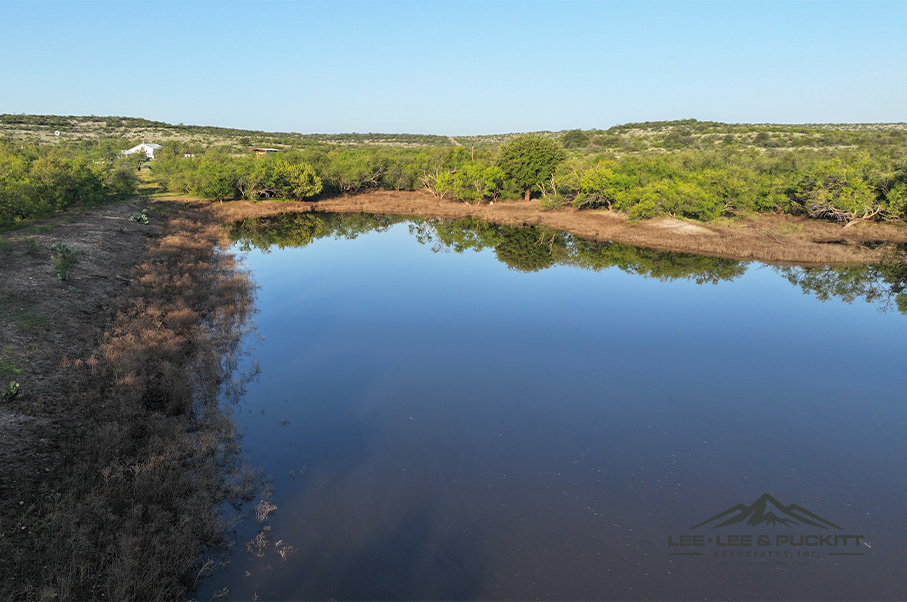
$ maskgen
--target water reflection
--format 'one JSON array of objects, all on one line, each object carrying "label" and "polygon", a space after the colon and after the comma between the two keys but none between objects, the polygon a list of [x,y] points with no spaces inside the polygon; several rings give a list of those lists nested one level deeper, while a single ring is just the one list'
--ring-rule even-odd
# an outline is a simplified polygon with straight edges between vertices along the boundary
[{"label": "water reflection", "polygon": [[832,298],[838,298],[848,303],[861,299],[877,305],[884,311],[896,309],[903,314],[907,314],[907,261],[895,251],[885,262],[877,265],[842,267],[779,267],[775,269],[791,283],[801,288],[804,293],[814,295],[820,300],[825,301]]},{"label": "water reflection", "polygon": [[[907,455],[907,415],[902,408],[907,320],[861,303],[820,302],[822,290],[837,291],[838,299],[897,299],[898,271],[780,268],[588,241],[540,227],[514,228],[470,220],[412,220],[390,216],[317,214],[243,221],[231,228],[259,285],[262,378],[250,388],[239,419],[250,461],[275,477],[270,541],[263,558],[240,548],[202,598],[226,586],[234,599],[749,599],[896,598],[907,586],[901,565],[907,551],[900,508],[907,493],[907,471],[893,459]],[[797,503],[872,544],[870,556],[821,558],[810,565],[732,565],[713,558],[673,557],[668,539],[735,505],[752,503],[767,492],[785,504]],[[241,541],[250,541],[261,528],[254,517],[240,528]],[[786,525],[762,525],[744,533],[785,534]],[[804,296],[786,276],[805,278],[814,291]],[[860,281],[851,298],[831,282]]]},{"label": "water reflection", "polygon": [[[476,218],[448,219],[438,218],[422,219],[399,216],[368,214],[305,213],[281,215],[243,220],[230,225],[230,235],[243,251],[255,249],[268,253],[272,248],[303,247],[325,237],[353,239],[364,233],[385,231],[395,224],[408,223],[410,234],[420,243],[438,253],[493,250],[498,261],[519,272],[536,272],[558,265],[597,271],[615,268],[627,273],[664,281],[682,279],[702,284],[734,280],[747,270],[747,262],[728,259],[652,249],[613,242],[594,241],[543,226],[529,225],[520,227],[495,224]],[[886,311],[894,309],[907,315],[907,265],[904,248],[894,248],[883,263],[877,265],[838,267],[781,266],[773,268],[791,283],[822,301],[837,297],[848,303],[861,299]]]},{"label": "water reflection", "polygon": [[392,225],[406,221],[406,217],[360,213],[343,214],[329,213],[292,213],[272,216],[247,219],[235,222],[229,226],[229,234],[232,240],[238,243],[240,250],[247,251],[254,249],[267,253],[273,248],[305,247],[320,238],[331,237],[353,239],[364,233],[385,231]]}]

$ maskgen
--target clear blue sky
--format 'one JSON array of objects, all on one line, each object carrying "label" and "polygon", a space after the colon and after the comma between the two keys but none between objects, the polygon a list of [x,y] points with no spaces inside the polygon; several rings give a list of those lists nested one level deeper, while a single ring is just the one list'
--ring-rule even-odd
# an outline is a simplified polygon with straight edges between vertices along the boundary
[{"label": "clear blue sky", "polygon": [[687,118],[733,122],[907,122],[907,1],[757,2],[458,1],[225,1],[207,0],[33,1],[0,0],[0,113],[20,113],[134,116],[169,122],[308,133],[375,132],[458,135],[609,127],[619,123]]}]

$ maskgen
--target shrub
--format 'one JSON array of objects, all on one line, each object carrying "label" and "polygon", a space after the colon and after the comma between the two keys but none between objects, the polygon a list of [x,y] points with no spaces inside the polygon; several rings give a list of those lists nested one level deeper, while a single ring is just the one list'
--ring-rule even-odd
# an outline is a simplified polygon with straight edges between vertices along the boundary
[{"label": "shrub", "polygon": [[504,180],[504,171],[495,166],[487,167],[479,163],[473,162],[462,165],[457,170],[443,171],[438,174],[435,186],[436,191],[442,195],[446,194],[458,200],[477,203],[487,200],[497,200],[503,188]]},{"label": "shrub", "polygon": [[541,211],[549,211],[562,208],[567,204],[563,195],[555,193],[556,194],[547,194],[542,196],[539,201],[539,207]]},{"label": "shrub", "polygon": [[34,238],[30,237],[25,239],[26,245],[26,252],[31,255],[35,255],[42,250],[42,246]]},{"label": "shrub", "polygon": [[105,187],[110,195],[117,198],[124,198],[136,193],[139,182],[136,170],[133,166],[125,162],[118,162],[113,169],[109,172],[105,181]]},{"label": "shrub", "polygon": [[651,199],[646,199],[632,206],[628,212],[629,218],[632,221],[638,221],[644,218],[651,218],[656,216],[656,203]]},{"label": "shrub", "polygon": [[867,219],[880,213],[883,209],[870,186],[857,171],[839,159],[817,162],[799,182],[796,192],[796,199],[810,217],[845,222]]},{"label": "shrub", "polygon": [[54,274],[58,282],[68,280],[81,252],[71,248],[64,244],[60,243],[52,244],[50,248],[54,255],[53,261],[54,265]]},{"label": "shrub", "polygon": [[19,395],[21,388],[19,383],[15,381],[11,381],[7,387],[5,388],[0,396],[4,402],[10,401]]}]

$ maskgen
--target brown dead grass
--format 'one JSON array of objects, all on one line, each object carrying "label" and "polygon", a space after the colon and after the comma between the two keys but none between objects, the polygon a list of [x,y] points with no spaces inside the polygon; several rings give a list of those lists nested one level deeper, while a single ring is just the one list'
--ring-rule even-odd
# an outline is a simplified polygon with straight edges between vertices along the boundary
[{"label": "brown dead grass", "polygon": [[609,211],[583,211],[567,208],[544,212],[539,209],[537,201],[509,201],[478,205],[438,199],[427,193],[415,192],[374,191],[303,203],[265,201],[256,203],[239,201],[216,204],[212,207],[226,221],[290,212],[322,211],[383,213],[427,217],[455,218],[473,216],[495,223],[513,225],[540,224],[594,240],[618,242],[662,250],[684,252],[735,259],[807,265],[851,265],[877,263],[885,257],[886,251],[879,242],[907,243],[907,226],[866,222],[847,227],[832,223],[786,215],[750,215],[713,223],[701,223],[678,219],[662,218],[633,223],[618,213]]},{"label": "brown dead grass", "polygon": [[[222,501],[249,495],[250,475],[235,466],[238,450],[233,424],[221,406],[222,393],[232,382],[239,343],[253,308],[253,289],[247,274],[237,270],[230,256],[217,250],[223,234],[215,218],[196,207],[169,206],[167,219],[147,227],[127,220],[135,208],[128,204],[78,218],[67,243],[91,249],[91,242],[77,236],[92,224],[100,228],[98,245],[111,247],[110,263],[87,255],[80,260],[69,292],[46,275],[26,275],[34,262],[5,263],[0,273],[24,284],[6,295],[18,303],[27,301],[30,281],[35,296],[71,294],[77,299],[94,298],[101,306],[82,313],[75,305],[48,306],[47,337],[66,341],[61,352],[39,344],[30,352],[34,337],[18,330],[24,395],[0,410],[4,439],[19,442],[17,455],[0,454],[0,573],[0,599],[172,599],[185,596],[211,566],[226,533]],[[49,377],[48,365],[56,365],[62,378]],[[94,272],[106,286],[95,286]],[[19,240],[12,251],[19,260]]]}]

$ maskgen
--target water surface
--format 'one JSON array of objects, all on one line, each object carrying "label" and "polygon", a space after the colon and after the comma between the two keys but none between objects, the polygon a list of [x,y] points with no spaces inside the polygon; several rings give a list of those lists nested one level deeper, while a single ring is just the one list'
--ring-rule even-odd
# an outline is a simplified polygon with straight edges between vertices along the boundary
[{"label": "water surface", "polygon": [[[907,492],[904,351],[907,338],[902,268],[809,269],[783,268],[589,242],[546,229],[493,226],[470,220],[450,221],[329,215],[247,221],[233,230],[258,285],[261,378],[251,386],[238,416],[250,461],[273,477],[273,512],[263,558],[238,547],[228,568],[213,577],[201,594],[227,587],[231,599],[899,599],[906,590],[907,530],[902,508]],[[748,507],[768,493],[783,506],[795,504],[835,526],[799,524],[772,505],[753,508],[783,521],[690,528],[737,505]],[[781,535],[861,535],[838,545],[775,545]],[[734,536],[766,536],[771,545],[717,545]],[[262,526],[253,517],[240,527],[241,541],[251,541]],[[670,546],[689,534],[711,539],[699,546]]]}]

